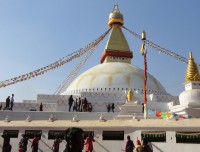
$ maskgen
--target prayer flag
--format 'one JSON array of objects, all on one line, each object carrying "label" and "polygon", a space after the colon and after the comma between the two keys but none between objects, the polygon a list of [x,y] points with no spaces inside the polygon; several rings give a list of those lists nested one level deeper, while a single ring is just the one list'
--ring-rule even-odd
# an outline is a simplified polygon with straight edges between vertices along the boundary
[{"label": "prayer flag", "polygon": [[140,52],[140,53],[144,54],[143,53],[145,49],[145,44],[143,43],[141,47]]},{"label": "prayer flag", "polygon": [[164,118],[168,117],[167,116],[167,112],[162,112],[162,113],[161,117]]},{"label": "prayer flag", "polygon": [[153,114],[154,113],[153,110],[149,109],[148,112],[148,114]]},{"label": "prayer flag", "polygon": [[172,115],[171,112],[167,112],[167,116],[169,119]]},{"label": "prayer flag", "polygon": [[161,117],[162,113],[157,111],[156,114],[157,117]]}]

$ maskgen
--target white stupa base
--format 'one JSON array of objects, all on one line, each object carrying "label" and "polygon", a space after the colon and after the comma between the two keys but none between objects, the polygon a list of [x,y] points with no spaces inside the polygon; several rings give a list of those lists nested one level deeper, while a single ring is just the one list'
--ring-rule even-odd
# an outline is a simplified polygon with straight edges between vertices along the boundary
[{"label": "white stupa base", "polygon": [[188,116],[193,117],[200,118],[200,108],[186,108],[185,110]]},{"label": "white stupa base", "polygon": [[119,120],[125,120],[129,119],[127,120],[131,119],[129,120],[133,119],[134,120],[141,119],[143,118],[142,107],[143,109],[142,105],[135,103],[131,101],[132,102],[128,102],[123,105],[120,107],[120,111],[119,115],[114,117],[114,119]]},{"label": "white stupa base", "polygon": [[132,102],[128,102],[126,103],[119,108],[121,108],[120,111],[120,115],[133,115],[135,113],[142,113],[142,105]]},{"label": "white stupa base", "polygon": [[200,115],[200,103],[196,102],[190,102],[189,104],[181,105],[177,105],[170,107],[170,111],[175,113],[179,115],[182,115],[188,117],[186,116],[193,117],[198,117],[199,119]]}]

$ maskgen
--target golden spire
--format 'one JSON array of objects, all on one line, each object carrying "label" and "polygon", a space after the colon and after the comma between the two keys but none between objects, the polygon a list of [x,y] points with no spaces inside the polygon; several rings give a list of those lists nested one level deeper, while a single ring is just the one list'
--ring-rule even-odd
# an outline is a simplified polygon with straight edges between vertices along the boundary
[{"label": "golden spire", "polygon": [[123,14],[120,13],[119,8],[117,4],[115,4],[112,14],[111,12],[109,16],[109,20],[108,24],[111,28],[113,24],[113,23],[117,23],[121,25],[123,25],[124,24],[123,19]]},{"label": "golden spire", "polygon": [[112,12],[109,16],[109,20],[108,25],[112,28],[104,51],[100,60],[101,63],[113,62],[130,63],[133,56],[133,54],[130,50],[128,43],[122,31],[121,27],[123,24],[123,16],[120,12],[117,4],[116,4]]},{"label": "golden spire", "polygon": [[188,65],[186,73],[186,77],[185,80],[186,82],[193,81],[200,81],[200,77],[199,73],[198,68],[192,56],[192,52],[189,53]]}]

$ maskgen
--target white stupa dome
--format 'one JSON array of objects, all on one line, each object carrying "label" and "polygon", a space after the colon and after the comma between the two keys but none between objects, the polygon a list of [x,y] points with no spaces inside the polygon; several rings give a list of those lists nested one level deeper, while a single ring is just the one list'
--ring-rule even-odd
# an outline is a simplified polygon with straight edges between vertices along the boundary
[{"label": "white stupa dome", "polygon": [[200,105],[200,89],[193,89],[191,90],[187,90],[183,92],[179,95],[179,100],[181,105],[187,105],[191,103],[199,103]]},{"label": "white stupa dome", "polygon": [[[143,85],[144,78],[143,70],[128,63],[115,62],[111,62],[109,63],[105,63],[97,65],[83,73],[74,80],[63,94],[68,94],[81,91],[85,91],[104,90],[117,90],[122,91],[120,90],[137,89],[142,90],[144,86]],[[152,75],[148,74],[147,77],[147,91],[155,92],[166,93],[165,89],[164,88],[157,79],[152,76]]]},{"label": "white stupa dome", "polygon": [[[118,6],[116,4],[113,11],[110,15],[108,24],[111,28],[110,35],[109,37],[103,53],[102,54],[100,61],[101,64],[97,65],[78,76],[69,86],[66,91],[61,94],[65,95],[72,94],[76,94],[82,92],[97,92],[102,91],[106,93],[110,91],[117,91],[125,94],[125,90],[131,89],[142,93],[144,88],[144,71],[141,69],[132,65],[131,60],[133,57],[133,52],[131,52],[127,41],[122,31],[122,25],[124,24],[123,19],[123,14],[119,10]],[[147,74],[147,93],[151,94],[155,94],[160,93],[167,94],[164,88],[157,79],[152,76],[153,75]]]}]

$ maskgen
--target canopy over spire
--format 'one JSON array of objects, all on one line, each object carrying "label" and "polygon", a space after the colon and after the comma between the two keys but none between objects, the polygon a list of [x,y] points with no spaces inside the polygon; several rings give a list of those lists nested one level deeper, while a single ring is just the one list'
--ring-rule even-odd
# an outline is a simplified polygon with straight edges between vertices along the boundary
[{"label": "canopy over spire", "polygon": [[186,72],[186,76],[185,80],[186,82],[193,81],[200,81],[200,77],[198,69],[196,64],[193,58],[192,53],[192,52],[189,53],[188,66]]},{"label": "canopy over spire", "polygon": [[113,23],[117,23],[121,25],[125,24],[124,23],[123,18],[123,14],[120,13],[119,8],[117,4],[115,4],[114,7],[113,11],[111,14],[110,12],[108,25],[111,27],[112,27]]}]

